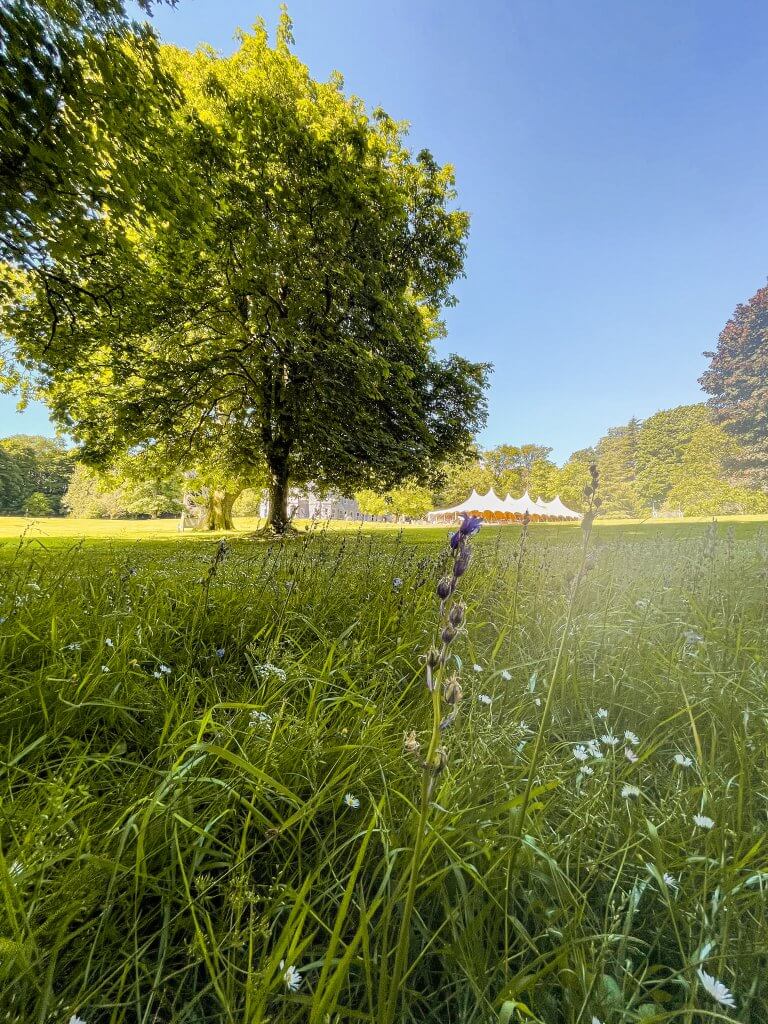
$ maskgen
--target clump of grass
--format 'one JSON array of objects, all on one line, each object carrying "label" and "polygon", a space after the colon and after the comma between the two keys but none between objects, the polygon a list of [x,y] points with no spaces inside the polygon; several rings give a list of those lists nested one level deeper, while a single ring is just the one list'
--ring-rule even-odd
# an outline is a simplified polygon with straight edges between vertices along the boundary
[{"label": "clump of grass", "polygon": [[[432,710],[425,701],[423,656],[439,625],[433,585],[443,569],[444,534],[314,533],[293,544],[254,545],[236,540],[205,585],[217,545],[198,541],[62,544],[29,541],[0,550],[0,738],[3,789],[0,825],[0,1008],[8,1021],[68,1022],[75,1013],[89,1024],[383,1021],[412,849],[425,744],[417,756],[403,756],[403,735],[431,736]],[[768,1019],[765,961],[768,944],[766,828],[768,792],[765,637],[768,548],[758,532],[595,527],[587,573],[579,530],[530,526],[522,559],[517,528],[481,533],[461,593],[471,628],[451,638],[443,672],[463,675],[462,713],[452,726],[449,761],[433,782],[408,927],[396,1020],[465,1024],[525,1020],[557,1024]]]}]

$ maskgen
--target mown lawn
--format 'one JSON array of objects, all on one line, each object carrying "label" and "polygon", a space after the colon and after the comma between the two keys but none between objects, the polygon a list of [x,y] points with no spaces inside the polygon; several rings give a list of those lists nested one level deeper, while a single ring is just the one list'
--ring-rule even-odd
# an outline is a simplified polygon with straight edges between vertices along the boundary
[{"label": "mown lawn", "polygon": [[[316,531],[282,544],[233,537],[223,563],[215,564],[218,537],[177,534],[175,522],[0,521],[0,735],[3,782],[0,830],[0,1006],[7,1021],[67,1022],[76,1013],[89,1024],[383,1021],[414,828],[421,767],[403,748],[404,733],[426,729],[429,713],[422,656],[433,642],[440,609],[434,586],[447,566],[444,528]],[[577,526],[533,526],[521,553],[519,527],[483,529],[460,590],[468,606],[465,627],[450,649],[465,694],[456,723],[444,734],[449,764],[436,781],[410,929],[408,966],[397,1020],[459,1024],[536,1020],[549,1024],[738,1020],[768,1022],[768,532],[761,522],[705,523],[602,524],[594,531],[587,572],[574,591],[582,535]],[[534,798],[521,824],[521,796],[532,773]],[[542,756],[530,767],[537,733]],[[551,684],[550,719],[541,718]]]}]

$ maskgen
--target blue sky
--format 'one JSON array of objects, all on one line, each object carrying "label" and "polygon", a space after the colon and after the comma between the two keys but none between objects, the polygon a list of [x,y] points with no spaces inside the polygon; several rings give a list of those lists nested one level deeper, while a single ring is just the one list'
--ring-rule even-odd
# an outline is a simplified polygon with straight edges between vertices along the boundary
[{"label": "blue sky", "polygon": [[[707,364],[701,352],[712,347],[736,304],[749,298],[768,276],[768,6],[759,0],[645,0],[505,0],[478,5],[450,0],[291,0],[297,53],[320,79],[340,69],[348,90],[410,122],[413,148],[427,147],[456,168],[461,205],[473,215],[465,280],[458,284],[459,307],[448,312],[449,339],[440,347],[495,364],[484,443],[551,444],[559,461],[631,416],[701,399],[696,379]],[[279,4],[260,0],[180,0],[176,11],[160,9],[153,21],[164,39],[190,48],[204,41],[225,52],[233,49],[233,31],[262,15],[273,27]],[[0,433],[51,431],[43,409],[16,416],[12,399],[1,400]]]}]

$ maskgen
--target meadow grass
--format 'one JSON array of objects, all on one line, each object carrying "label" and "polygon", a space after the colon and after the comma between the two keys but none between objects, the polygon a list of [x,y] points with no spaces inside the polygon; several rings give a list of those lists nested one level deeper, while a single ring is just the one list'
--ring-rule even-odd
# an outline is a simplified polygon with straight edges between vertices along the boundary
[{"label": "meadow grass", "polygon": [[[433,641],[440,608],[434,588],[446,565],[445,529],[314,531],[288,542],[258,543],[236,536],[220,565],[216,537],[177,535],[174,523],[111,524],[102,536],[58,533],[44,522],[21,540],[9,525],[0,550],[0,730],[3,782],[0,830],[0,1019],[9,1021],[156,1024],[384,1021],[415,826],[421,768],[402,748],[406,732],[425,733],[430,717],[422,656]],[[568,610],[581,553],[578,527],[532,526],[522,559],[519,528],[483,529],[460,589],[468,607],[466,628],[450,647],[465,690],[459,717],[447,738],[449,764],[436,783],[421,852],[398,1021],[482,1024],[527,1020],[556,1024],[640,1022],[768,1021],[768,770],[767,535],[759,521],[712,527],[685,523],[600,525],[593,534],[589,566]],[[529,762],[558,649],[563,652],[534,769]],[[733,992],[735,1010],[709,995],[699,970]],[[522,827],[519,813],[529,775],[533,795]]]}]

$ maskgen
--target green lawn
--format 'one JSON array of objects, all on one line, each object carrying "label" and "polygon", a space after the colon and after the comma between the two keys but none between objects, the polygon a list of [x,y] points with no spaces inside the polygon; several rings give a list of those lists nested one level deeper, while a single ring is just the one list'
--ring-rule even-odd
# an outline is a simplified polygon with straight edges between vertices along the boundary
[{"label": "green lawn", "polygon": [[[434,585],[446,569],[445,528],[318,530],[281,544],[230,534],[230,552],[216,565],[217,536],[177,534],[175,521],[109,522],[0,520],[0,733],[3,786],[0,837],[0,1007],[10,1022],[67,1022],[74,1012],[90,1024],[235,1024],[243,1022],[382,1022],[403,903],[421,774],[418,761],[403,751],[404,733],[423,735],[430,717],[422,656],[434,640],[440,611]],[[445,734],[448,765],[436,782],[419,870],[399,1021],[469,1024],[531,1020],[549,1024],[768,1021],[768,601],[768,539],[763,522],[738,520],[712,526],[695,522],[601,524],[595,531],[585,574],[574,592],[582,539],[579,527],[534,525],[522,554],[520,527],[484,528],[459,590],[467,604],[466,625],[450,649],[465,695],[456,721]],[[732,990],[736,1010],[708,995],[706,975]],[[533,800],[521,824],[521,797],[531,775]]]}]

